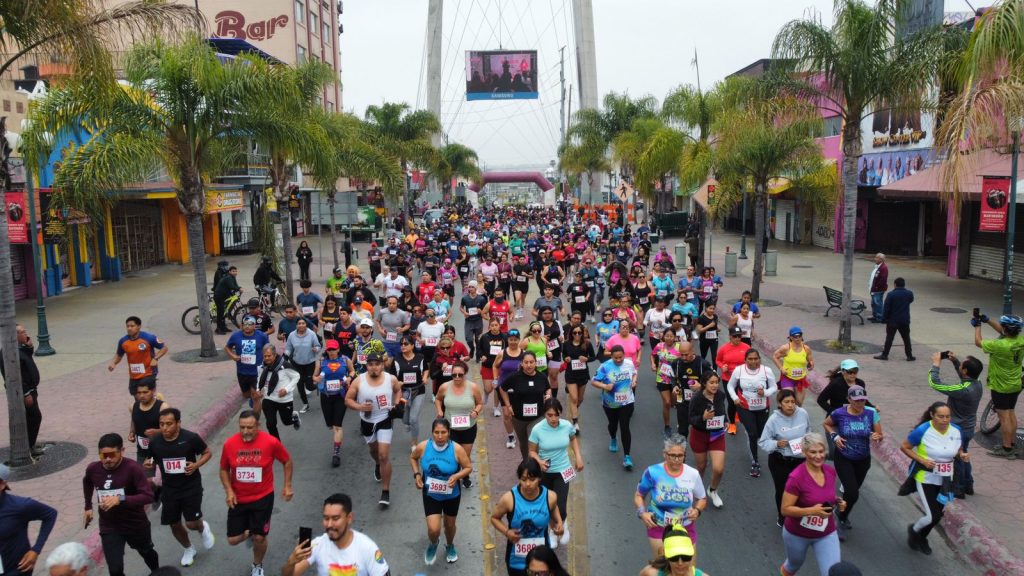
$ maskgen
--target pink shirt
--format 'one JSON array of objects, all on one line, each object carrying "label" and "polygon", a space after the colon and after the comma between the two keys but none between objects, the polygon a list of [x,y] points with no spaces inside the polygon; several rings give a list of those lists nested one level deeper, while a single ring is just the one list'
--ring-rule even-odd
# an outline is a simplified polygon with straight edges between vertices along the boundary
[{"label": "pink shirt", "polygon": [[622,338],[620,334],[616,334],[611,336],[605,345],[605,351],[610,350],[617,345],[622,346],[626,357],[632,360],[635,366],[639,367],[639,354],[643,344],[635,334],[630,334],[627,338]]},{"label": "pink shirt", "polygon": [[[835,504],[837,500],[836,493],[836,470],[828,464],[823,464],[824,480],[824,486],[819,486],[807,470],[806,464],[801,464],[789,474],[785,487],[785,492],[797,496],[796,506],[804,508],[827,503]],[[835,531],[835,515],[831,515],[827,520],[822,529],[812,529],[801,525],[802,518],[785,517],[784,522],[784,528],[791,534],[805,538],[821,538]]]}]

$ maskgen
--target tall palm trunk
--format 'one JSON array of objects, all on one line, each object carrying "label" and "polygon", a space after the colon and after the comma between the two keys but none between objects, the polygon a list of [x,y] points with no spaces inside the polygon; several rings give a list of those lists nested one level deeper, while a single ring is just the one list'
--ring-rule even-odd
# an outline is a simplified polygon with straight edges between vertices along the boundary
[{"label": "tall palm trunk", "polygon": [[336,268],[339,266],[337,246],[336,231],[335,206],[336,204],[336,191],[328,192],[328,197],[330,209],[330,224],[331,248],[333,263],[333,267]]},{"label": "tall palm trunk", "polygon": [[410,218],[411,197],[411,179],[408,175],[408,169],[407,160],[403,158],[400,161],[403,179],[405,183],[404,196],[404,205],[402,217],[402,230],[406,235],[410,231],[408,223]]},{"label": "tall palm trunk", "polygon": [[205,358],[217,356],[217,350],[213,333],[213,326],[209,315],[202,312],[209,309],[210,293],[207,284],[205,261],[205,242],[203,226],[203,214],[205,206],[205,190],[198,175],[186,175],[181,178],[183,189],[179,203],[186,220],[190,262],[193,270],[197,302],[200,312],[201,343],[200,356]]},{"label": "tall palm trunk", "polygon": [[751,292],[751,301],[756,302],[759,298],[759,289],[763,278],[764,256],[763,248],[764,244],[763,239],[765,234],[766,218],[765,210],[766,206],[766,196],[767,182],[758,182],[756,186],[754,212],[755,210],[755,229],[754,233],[755,241],[755,245]]},{"label": "tall palm trunk", "polygon": [[[0,274],[0,345],[5,376],[6,395],[8,410],[9,432],[11,440],[11,452],[10,465],[15,466],[23,466],[31,463],[30,448],[28,441],[28,434],[16,330],[16,316],[14,298],[13,276],[9,272]],[[5,186],[0,186],[0,270],[11,271],[11,250],[9,240],[9,229],[6,214]],[[3,175],[6,179],[7,160],[3,160]]]},{"label": "tall palm trunk", "polygon": [[293,301],[294,276],[291,264],[292,259],[291,240],[291,211],[289,204],[290,196],[288,192],[287,163],[284,159],[272,156],[271,173],[271,181],[281,217],[281,233],[283,257],[283,266],[285,277],[285,292],[290,303]]},{"label": "tall palm trunk", "polygon": [[[852,342],[852,320],[850,306],[853,296],[852,291],[856,225],[856,214],[858,194],[857,175],[857,168],[862,151],[860,126],[849,122],[844,130],[843,147],[844,154],[843,167],[843,272],[842,277],[843,305],[840,311],[838,342],[843,347],[850,347]],[[858,110],[852,117],[861,117]]]}]

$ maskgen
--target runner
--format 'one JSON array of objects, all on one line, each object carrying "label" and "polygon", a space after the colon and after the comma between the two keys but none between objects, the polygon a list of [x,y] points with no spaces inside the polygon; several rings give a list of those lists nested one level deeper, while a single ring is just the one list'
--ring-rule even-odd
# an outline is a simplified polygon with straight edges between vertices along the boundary
[{"label": "runner", "polygon": [[350,386],[346,395],[346,406],[360,413],[360,429],[374,463],[374,479],[382,484],[382,492],[378,503],[382,510],[390,507],[390,485],[392,474],[392,467],[390,459],[390,447],[392,440],[392,411],[404,403],[400,382],[390,374],[383,373],[385,355],[375,352],[368,355],[366,359],[367,372],[357,377]]},{"label": "runner", "polygon": [[751,311],[749,303],[742,303],[738,312],[730,315],[729,326],[741,329],[741,341],[749,346],[752,346],[752,338],[754,322],[754,317]]},{"label": "runner", "polygon": [[675,525],[683,526],[695,542],[697,538],[695,522],[702,514],[707,505],[707,498],[700,473],[694,468],[685,464],[686,440],[677,434],[665,439],[663,453],[664,461],[646,468],[637,486],[634,497],[637,515],[647,529],[647,535],[652,552],[657,557],[663,553],[661,535],[665,529]]},{"label": "runner", "polygon": [[649,330],[648,340],[652,351],[652,361],[655,355],[655,350],[660,343],[663,334],[666,328],[670,327],[670,310],[666,308],[667,300],[660,298],[656,298],[654,308],[648,309],[645,313],[643,320],[643,325],[645,330]]},{"label": "runner", "polygon": [[[160,435],[160,410],[171,406],[163,400],[157,398],[153,390],[154,386],[150,381],[142,381],[136,385],[135,401],[129,410],[130,416],[130,425],[127,440],[137,445],[136,456],[136,462],[141,465],[147,460],[151,458],[150,445],[151,441]],[[160,487],[155,481],[155,470],[151,467],[144,470],[154,496],[154,510],[160,508]]]},{"label": "runner", "polygon": [[282,463],[284,474],[282,496],[285,502],[290,502],[294,494],[292,487],[293,462],[288,452],[278,439],[259,430],[259,414],[252,410],[243,410],[238,417],[239,432],[225,440],[220,460],[220,480],[225,492],[228,510],[227,521],[228,545],[235,546],[246,541],[252,541],[253,559],[251,566],[251,576],[265,576],[262,565],[268,546],[267,537],[269,533],[271,517],[274,506],[274,483],[273,464],[275,460]]},{"label": "runner", "polygon": [[709,576],[706,572],[696,568],[694,560],[696,552],[695,547],[686,530],[680,525],[673,525],[663,528],[661,539],[661,547],[664,553],[654,560],[640,572],[640,576]]},{"label": "runner", "polygon": [[[545,376],[537,370],[537,356],[532,352],[526,351],[521,354],[518,370],[502,379],[499,388],[505,416],[511,420],[514,436],[510,435],[506,444],[506,448],[514,448],[517,440],[523,461],[528,458],[528,447],[527,440],[532,429],[542,418],[540,409],[546,399],[550,397],[551,392]],[[505,360],[503,355],[497,361],[512,364],[516,358]],[[513,342],[510,333],[510,348]],[[505,367],[503,363],[501,372],[504,373]]]},{"label": "runner", "polygon": [[497,319],[500,323],[502,333],[508,334],[510,329],[509,320],[511,308],[510,303],[506,301],[504,291],[499,289],[494,292],[493,298],[484,306],[481,312],[483,316],[488,322],[492,319]]},{"label": "runner", "polygon": [[257,389],[258,359],[262,357],[262,351],[265,345],[269,343],[269,338],[267,334],[256,329],[257,323],[254,317],[248,315],[243,318],[241,330],[235,331],[228,339],[224,348],[225,352],[236,364],[236,376],[243,398],[247,400],[250,408],[253,406],[253,392]]},{"label": "runner", "polygon": [[666,439],[672,435],[670,410],[673,402],[673,390],[676,381],[674,368],[676,361],[682,357],[683,350],[682,345],[676,342],[676,335],[672,328],[663,326],[656,339],[653,330],[651,334],[652,343],[656,341],[657,345],[653,347],[651,359],[651,370],[656,374],[656,386],[662,401],[662,415],[664,428],[663,432]]},{"label": "runner", "polygon": [[601,321],[596,324],[595,328],[598,341],[597,358],[603,361],[606,358],[607,342],[610,338],[619,332],[619,321],[614,319],[613,310],[606,309],[601,312]]},{"label": "runner", "polygon": [[[492,365],[492,374],[497,375],[496,397],[503,407],[507,406],[499,389],[506,380],[520,370],[522,359],[525,351],[520,345],[520,333],[518,329],[513,329],[508,332],[505,347],[496,355]],[[506,433],[506,449],[515,448],[516,442],[512,420],[512,412],[502,409],[501,414]]]},{"label": "runner", "polygon": [[[529,435],[529,456],[538,463],[543,473],[541,484],[556,495],[558,508],[563,522],[563,532],[559,538],[552,532],[549,536],[549,542],[567,545],[570,539],[567,518],[567,501],[570,482],[584,469],[584,463],[575,427],[569,422],[560,418],[562,411],[562,404],[555,398],[550,398],[544,401],[544,420],[535,426]],[[572,448],[575,462],[570,462],[568,448]]]},{"label": "runner", "polygon": [[512,287],[515,304],[515,318],[520,319],[524,317],[525,301],[526,297],[529,291],[529,277],[531,274],[531,267],[527,260],[526,256],[519,256],[513,266],[513,278]]},{"label": "runner", "polygon": [[[0,567],[7,565],[10,576],[31,576],[36,566],[39,555],[45,546],[57,520],[58,514],[57,510],[43,503],[31,498],[10,494],[11,487],[8,482],[11,477],[11,469],[0,462],[0,543]],[[29,534],[30,522],[40,521],[34,544],[30,543]]]},{"label": "runner", "polygon": [[540,321],[534,321],[529,324],[527,337],[523,341],[523,347],[537,358],[537,371],[543,373],[547,376],[548,363],[550,355],[547,348],[548,344],[547,339],[543,334],[544,327]]},{"label": "runner", "polygon": [[501,496],[491,515],[491,525],[507,539],[505,562],[509,576],[528,576],[526,557],[534,549],[540,546],[556,547],[557,543],[549,541],[549,528],[559,537],[563,533],[562,522],[558,511],[556,495],[541,485],[542,470],[534,459],[526,459],[517,467],[517,477],[520,481],[512,489]]},{"label": "runner", "polygon": [[275,328],[269,312],[263,312],[262,305],[258,298],[250,298],[246,304],[247,308],[246,315],[253,318],[257,329],[268,336],[275,332]]},{"label": "runner", "polygon": [[578,271],[574,273],[574,282],[567,286],[567,294],[570,300],[570,311],[573,313],[580,313],[585,321],[586,315],[590,311],[593,294],[592,289],[585,284],[582,271]]},{"label": "runner", "polygon": [[351,359],[340,355],[340,346],[336,340],[329,340],[325,346],[327,358],[318,360],[313,382],[317,383],[325,425],[332,430],[333,449],[331,464],[335,468],[340,466],[340,455],[343,438],[343,423],[346,412],[345,397],[348,386],[355,374],[354,367]]},{"label": "runner", "polygon": [[315,331],[317,327],[317,321],[318,315],[323,304],[323,297],[319,294],[315,293],[311,291],[312,284],[310,280],[301,280],[300,283],[301,292],[296,295],[296,304],[300,313],[302,318],[305,318],[309,326]]},{"label": "runner", "polygon": [[161,339],[152,334],[141,330],[142,322],[138,316],[130,316],[125,320],[126,336],[120,337],[115,350],[115,354],[108,366],[108,371],[113,372],[122,359],[127,357],[129,372],[129,392],[131,396],[135,397],[135,388],[139,381],[150,379],[155,389],[158,372],[158,362],[169,350]]},{"label": "runner", "polygon": [[611,348],[618,347],[622,348],[627,358],[631,360],[635,366],[639,366],[640,352],[642,348],[642,343],[638,336],[631,331],[633,326],[632,322],[626,319],[619,319],[619,332],[608,339],[605,345],[605,357],[611,357]]},{"label": "runner", "polygon": [[421,282],[416,288],[416,294],[420,303],[426,307],[433,298],[434,291],[437,287],[436,284],[432,281],[430,273],[425,270],[421,275]]},{"label": "runner", "polygon": [[726,389],[731,399],[737,406],[740,419],[748,438],[748,446],[751,458],[750,476],[757,479],[760,475],[758,443],[769,415],[769,398],[777,392],[777,388],[774,373],[762,365],[759,352],[753,349],[748,349],[745,354],[745,363],[733,370]]},{"label": "runner", "polygon": [[388,276],[383,280],[383,284],[385,291],[385,297],[395,297],[400,298],[407,287],[409,287],[409,283],[405,276],[401,275],[399,267],[395,265],[390,266]]},{"label": "runner", "polygon": [[597,355],[583,325],[571,326],[568,331],[569,336],[562,345],[562,352],[564,359],[562,368],[565,373],[566,389],[569,400],[568,412],[577,435],[580,433],[579,421],[580,411],[586,388],[591,376],[588,364],[597,359]]},{"label": "runner", "polygon": [[464,317],[464,328],[470,356],[480,359],[476,352],[478,342],[484,330],[482,311],[487,303],[487,299],[477,293],[477,286],[475,282],[470,282],[466,288],[466,292],[461,298],[459,308]]},{"label": "runner", "polygon": [[323,308],[320,311],[318,317],[318,324],[323,328],[323,342],[336,339],[335,332],[341,319],[340,312],[337,302],[333,296],[329,296],[325,299]]},{"label": "runner", "polygon": [[[463,361],[457,361],[453,366],[451,376],[452,380],[441,385],[436,395],[435,406],[437,417],[448,422],[451,440],[460,446],[465,452],[470,463],[473,447],[477,434],[477,420],[484,407],[483,395],[478,385],[467,379],[468,367]],[[463,486],[468,489],[472,484],[471,476],[467,475],[462,480]]]},{"label": "runner", "polygon": [[425,376],[427,372],[427,366],[422,356],[416,352],[414,339],[410,336],[404,336],[401,342],[401,354],[394,359],[390,371],[402,383],[402,398],[407,402],[402,418],[410,437],[410,449],[414,449],[419,440],[419,422],[421,407],[425,397]]},{"label": "runner", "polygon": [[721,381],[717,373],[711,371],[703,374],[700,383],[700,393],[693,396],[690,402],[689,415],[690,432],[689,437],[691,448],[695,455],[696,467],[702,478],[710,455],[712,470],[712,478],[708,490],[708,497],[715,508],[721,508],[724,504],[718,491],[724,473],[725,461],[725,420],[727,413],[727,403],[728,395],[721,387]]},{"label": "runner", "polygon": [[780,567],[781,576],[795,576],[805,560],[808,548],[813,548],[821,575],[827,575],[830,567],[840,561],[840,547],[834,514],[836,507],[841,514],[847,507],[847,503],[836,495],[836,470],[825,462],[827,448],[824,439],[819,433],[810,432],[802,438],[802,450],[806,458],[788,477],[782,501],[782,513],[785,518],[782,533],[787,558]]},{"label": "runner", "polygon": [[673,377],[671,391],[672,400],[676,408],[677,424],[677,432],[686,439],[689,435],[689,415],[690,403],[693,396],[702,392],[700,383],[704,375],[714,370],[711,364],[703,358],[696,355],[693,350],[693,344],[689,342],[681,342],[679,346],[679,357],[672,362],[672,371]]},{"label": "runner", "polygon": [[424,553],[424,563],[429,566],[435,563],[441,530],[443,522],[446,544],[446,562],[450,564],[458,561],[458,554],[454,543],[457,527],[456,523],[461,499],[460,479],[465,483],[473,472],[468,451],[451,436],[451,424],[447,418],[439,417],[432,423],[432,439],[421,442],[415,446],[409,458],[417,489],[421,490],[427,527],[428,545]]},{"label": "runner", "polygon": [[159,558],[151,537],[151,526],[146,514],[145,505],[154,502],[154,497],[142,466],[136,462],[124,458],[123,438],[118,434],[108,433],[100,437],[98,444],[99,461],[88,464],[83,480],[84,498],[84,529],[88,528],[93,519],[93,494],[99,509],[99,532],[104,556],[110,576],[124,576],[124,553],[126,544],[137,551],[151,572],[159,567]]},{"label": "runner", "polygon": [[823,427],[832,439],[836,449],[834,456],[835,470],[842,484],[846,508],[839,513],[839,540],[845,540],[847,531],[853,528],[848,518],[859,498],[859,491],[871,466],[870,442],[879,442],[884,438],[879,414],[875,408],[866,405],[868,397],[864,389],[858,386],[850,386],[848,394],[849,404],[831,413],[823,423]]},{"label": "runner", "polygon": [[541,310],[541,326],[545,340],[546,350],[548,356],[547,373],[553,397],[557,397],[559,385],[558,378],[562,370],[562,344],[565,338],[562,328],[555,317],[553,309],[549,308]]},{"label": "runner", "polygon": [[254,395],[255,409],[258,414],[263,414],[266,420],[269,434],[280,441],[280,437],[277,427],[277,415],[281,414],[282,425],[291,425],[298,431],[301,425],[300,418],[293,408],[293,393],[299,385],[299,375],[296,371],[286,367],[285,358],[277,354],[276,347],[271,344],[265,344],[262,351],[263,362],[259,367],[259,374],[257,378],[257,389]]},{"label": "runner", "polygon": [[[507,337],[501,331],[500,321],[492,318],[489,322],[489,331],[479,336],[476,343],[474,356],[480,364],[480,373],[484,394],[484,405],[494,390],[494,384],[495,376],[493,367],[495,358],[503,351],[507,344]],[[493,396],[494,410],[494,417],[501,417],[500,396],[496,394]]]},{"label": "runner", "polygon": [[608,431],[610,436],[609,451],[613,453],[618,451],[616,432],[621,433],[624,454],[623,467],[626,471],[632,471],[630,420],[633,414],[635,403],[635,392],[638,374],[635,365],[631,359],[627,358],[621,345],[612,344],[610,351],[611,359],[604,362],[600,367],[591,382],[594,387],[602,390],[602,405],[608,421]]},{"label": "runner", "polygon": [[215,537],[209,524],[204,520],[201,508],[203,495],[202,475],[198,470],[211,459],[212,455],[206,443],[196,434],[181,427],[179,410],[175,408],[165,408],[159,411],[160,435],[152,439],[150,446],[152,457],[145,462],[145,469],[160,468],[163,477],[161,524],[170,527],[172,534],[184,549],[180,564],[184,566],[192,566],[197,552],[188,535],[188,530],[199,532],[205,549],[210,550],[215,545]]},{"label": "runner", "polygon": [[775,489],[775,500],[777,511],[777,523],[781,528],[784,520],[781,511],[782,497],[787,479],[792,471],[804,461],[805,457],[802,452],[802,439],[809,431],[809,418],[807,412],[796,403],[796,391],[790,388],[783,388],[776,395],[777,408],[769,417],[759,440],[759,447],[769,455],[768,463]]},{"label": "runner", "polygon": [[[296,323],[296,329],[288,335],[285,348],[285,353],[299,378],[297,388],[303,405],[298,414],[306,414],[309,409],[309,404],[307,392],[314,390],[313,377],[317,360],[320,356],[321,348],[321,341],[315,331],[315,325],[309,326],[306,317],[299,317]],[[268,430],[272,430],[268,420]]]},{"label": "runner", "polygon": [[400,339],[410,330],[411,315],[407,312],[398,309],[398,297],[388,296],[386,302],[386,307],[378,310],[375,320],[376,328],[383,340],[386,353],[393,359],[400,355],[401,351]]},{"label": "runner", "polygon": [[773,360],[780,372],[779,384],[781,389],[794,389],[796,393],[797,404],[802,407],[807,389],[810,385],[807,379],[808,373],[813,370],[814,364],[811,349],[804,345],[802,329],[798,326],[794,326],[789,329],[788,342],[777,349],[773,355]]},{"label": "runner", "polygon": [[[733,326],[728,330],[729,341],[718,349],[715,359],[715,364],[721,372],[722,380],[727,383],[731,381],[733,370],[746,363],[746,353],[750,349],[749,345],[741,341],[742,331],[739,327]],[[728,405],[728,432],[731,436],[736,434],[736,424],[739,422],[735,403],[732,399],[731,395],[727,395]]]},{"label": "runner", "polygon": [[709,359],[713,364],[717,365],[717,358],[719,343],[719,337],[720,333],[716,311],[717,305],[713,302],[705,305],[702,312],[697,318],[695,322],[695,330],[699,344],[700,358]]},{"label": "runner", "polygon": [[432,310],[435,312],[438,322],[445,324],[448,322],[451,312],[451,305],[441,289],[439,288],[434,290],[433,298],[427,305],[428,310]]}]

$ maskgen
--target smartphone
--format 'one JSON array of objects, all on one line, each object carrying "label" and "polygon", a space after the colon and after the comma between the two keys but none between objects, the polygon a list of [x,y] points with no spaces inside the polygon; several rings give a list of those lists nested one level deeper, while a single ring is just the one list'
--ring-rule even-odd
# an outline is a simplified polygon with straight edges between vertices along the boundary
[{"label": "smartphone", "polygon": [[827,509],[829,513],[831,513],[835,507],[834,503],[830,502],[826,502],[822,504],[823,507]]},{"label": "smartphone", "polygon": [[948,359],[949,357],[949,351],[944,351],[940,353],[940,359]]},{"label": "smartphone", "polygon": [[303,527],[299,526],[299,543],[308,542],[307,547],[311,545],[312,535],[312,527]]},{"label": "smartphone", "polygon": [[980,316],[980,309],[976,307],[977,308],[973,308],[972,313],[974,318],[979,318]]}]

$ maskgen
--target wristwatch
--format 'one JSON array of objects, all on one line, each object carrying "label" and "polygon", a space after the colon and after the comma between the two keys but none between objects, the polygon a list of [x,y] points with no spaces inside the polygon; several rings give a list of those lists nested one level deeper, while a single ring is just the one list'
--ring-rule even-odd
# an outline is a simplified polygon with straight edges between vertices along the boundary
[{"label": "wristwatch", "polygon": [[642,514],[646,512],[645,508],[641,507],[638,507],[636,511],[637,516],[639,519],[642,515]]}]

